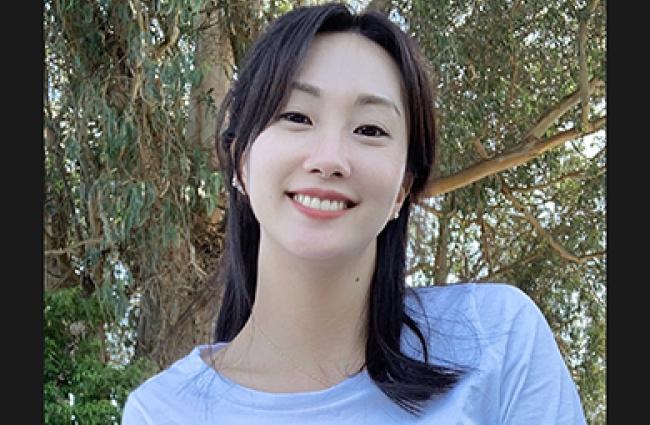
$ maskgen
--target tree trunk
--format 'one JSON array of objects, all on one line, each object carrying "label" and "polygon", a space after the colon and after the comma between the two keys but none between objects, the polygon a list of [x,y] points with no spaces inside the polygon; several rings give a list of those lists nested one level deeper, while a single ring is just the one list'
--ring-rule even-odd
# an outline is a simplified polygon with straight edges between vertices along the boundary
[{"label": "tree trunk", "polygon": [[448,257],[448,247],[450,235],[450,219],[453,212],[453,193],[451,194],[446,194],[444,202],[444,212],[439,218],[439,229],[436,246],[436,251],[434,267],[434,283],[442,285],[446,284],[448,279],[449,266]]},{"label": "tree trunk", "polygon": [[[146,292],[141,301],[141,316],[138,331],[139,348],[137,356],[144,356],[155,361],[163,369],[198,345],[213,342],[213,328],[218,310],[220,292],[215,278],[220,255],[223,251],[224,232],[222,226],[223,211],[218,206],[210,218],[205,214],[194,214],[190,238],[169,252],[169,264],[145,286]],[[212,164],[215,170],[219,168],[214,149],[216,112],[228,89],[234,62],[233,51],[222,9],[217,8],[204,12],[198,23],[199,31],[195,56],[195,66],[202,71],[202,78],[199,84],[192,89],[189,108],[188,141],[190,145],[197,145],[212,155]],[[223,199],[219,199],[217,203],[222,203]]]},{"label": "tree trunk", "polygon": [[[228,35],[224,30],[225,24],[219,14],[219,10],[213,10],[212,13],[204,12],[198,26],[202,28],[198,37],[195,58],[195,66],[203,71],[203,77],[199,85],[192,89],[191,94],[189,112],[188,137],[191,143],[213,147],[215,138],[215,123],[216,109],[224,97],[229,85],[233,61],[233,54]],[[213,166],[218,169],[219,165],[213,150]]]}]

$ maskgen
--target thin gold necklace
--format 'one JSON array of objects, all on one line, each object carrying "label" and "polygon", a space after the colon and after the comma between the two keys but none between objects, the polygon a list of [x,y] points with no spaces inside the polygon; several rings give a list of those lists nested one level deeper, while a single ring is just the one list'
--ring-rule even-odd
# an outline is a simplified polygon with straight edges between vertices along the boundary
[{"label": "thin gold necklace", "polygon": [[291,359],[292,358],[288,355],[269,338],[259,325],[256,322],[253,314],[251,311],[251,320],[255,327],[259,330],[262,335],[273,348],[299,371],[308,377],[318,382],[326,388],[328,388],[333,385],[313,375],[307,371],[301,368],[298,363]]}]

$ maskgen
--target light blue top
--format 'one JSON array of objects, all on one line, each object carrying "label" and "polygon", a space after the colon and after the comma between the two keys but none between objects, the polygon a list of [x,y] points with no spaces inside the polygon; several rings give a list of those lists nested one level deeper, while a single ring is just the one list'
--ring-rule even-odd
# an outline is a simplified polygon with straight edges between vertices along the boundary
[{"label": "light blue top", "polygon": [[[128,397],[121,424],[181,425],[226,424],[232,425],[343,424],[402,424],[569,425],[586,424],[578,393],[556,344],[553,334],[541,312],[528,296],[514,286],[502,284],[464,284],[416,289],[426,310],[424,314],[413,296],[407,296],[406,303],[409,313],[420,326],[428,342],[430,359],[438,364],[449,361],[471,366],[470,370],[453,389],[427,403],[421,418],[414,418],[390,400],[374,383],[365,370],[325,390],[296,393],[269,393],[241,386],[220,375],[201,360],[200,350],[206,346],[198,347],[164,371],[147,380]],[[402,351],[412,357],[422,356],[413,332],[407,327],[402,337]]]}]

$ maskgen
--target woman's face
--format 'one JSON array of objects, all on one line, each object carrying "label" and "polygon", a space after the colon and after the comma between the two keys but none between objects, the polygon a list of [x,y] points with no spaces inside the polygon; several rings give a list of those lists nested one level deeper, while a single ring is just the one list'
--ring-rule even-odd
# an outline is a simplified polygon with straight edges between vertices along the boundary
[{"label": "woman's face", "polygon": [[403,201],[405,192],[402,188],[407,151],[406,111],[402,99],[401,77],[396,64],[384,49],[363,36],[351,33],[334,33],[317,36],[311,46],[291,90],[288,102],[279,115],[253,142],[245,158],[243,171],[244,185],[250,199],[253,211],[260,224],[261,243],[271,243],[295,256],[314,260],[359,255],[366,250],[375,249],[377,236]]}]

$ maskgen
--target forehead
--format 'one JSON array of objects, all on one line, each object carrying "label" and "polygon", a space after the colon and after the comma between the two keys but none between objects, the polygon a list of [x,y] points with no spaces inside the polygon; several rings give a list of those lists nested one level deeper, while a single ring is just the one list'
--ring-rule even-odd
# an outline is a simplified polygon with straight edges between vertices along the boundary
[{"label": "forehead", "polygon": [[321,34],[317,35],[310,46],[304,61],[297,75],[296,80],[317,86],[325,92],[330,91],[337,91],[351,94],[360,93],[366,93],[389,98],[403,109],[402,92],[402,79],[397,65],[387,51],[371,40],[359,34],[349,32]]}]

